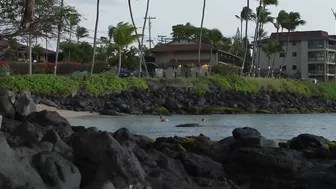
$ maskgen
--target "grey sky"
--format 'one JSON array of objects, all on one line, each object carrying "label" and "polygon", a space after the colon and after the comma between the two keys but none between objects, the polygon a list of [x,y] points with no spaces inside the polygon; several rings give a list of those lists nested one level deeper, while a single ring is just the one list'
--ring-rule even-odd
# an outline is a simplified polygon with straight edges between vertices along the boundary
[{"label": "grey sky", "polygon": [[[172,25],[179,24],[185,24],[187,21],[196,26],[200,25],[202,6],[203,0],[151,0],[151,4],[149,14],[151,16],[155,16],[157,20],[153,20],[152,32],[155,42],[158,40],[157,35],[170,35]],[[274,16],[281,10],[300,12],[303,19],[307,21],[306,25],[299,28],[296,30],[323,30],[329,32],[329,34],[335,34],[335,20],[332,15],[331,8],[336,9],[336,0],[280,0],[278,7],[269,7]],[[239,20],[235,18],[235,14],[239,14],[243,6],[247,5],[245,0],[228,1],[222,0],[208,0],[207,5],[204,26],[208,28],[218,28],[225,36],[230,37],[234,35],[240,24]],[[100,12],[99,31],[98,37],[106,35],[105,33],[109,25],[115,25],[121,21],[130,22],[127,0],[101,0]],[[93,34],[96,12],[96,0],[65,0],[65,3],[77,7],[78,11],[87,19],[82,21],[80,25],[87,28],[91,31],[91,37]],[[143,17],[145,12],[146,0],[133,0],[133,10],[137,26],[140,27],[143,23]],[[271,24],[265,26],[269,34],[275,30]],[[250,23],[249,35],[252,36],[254,24]],[[251,0],[251,8],[257,6],[257,1]],[[87,41],[91,41],[89,38]]]}]

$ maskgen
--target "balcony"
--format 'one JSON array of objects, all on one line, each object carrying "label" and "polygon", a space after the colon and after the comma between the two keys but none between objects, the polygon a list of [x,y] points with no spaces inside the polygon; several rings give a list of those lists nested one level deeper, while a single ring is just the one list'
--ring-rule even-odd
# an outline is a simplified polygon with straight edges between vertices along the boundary
[{"label": "balcony", "polygon": [[243,62],[242,58],[239,57],[228,53],[219,53],[218,57],[218,61],[233,65],[239,67],[243,66],[242,65],[242,61]]}]

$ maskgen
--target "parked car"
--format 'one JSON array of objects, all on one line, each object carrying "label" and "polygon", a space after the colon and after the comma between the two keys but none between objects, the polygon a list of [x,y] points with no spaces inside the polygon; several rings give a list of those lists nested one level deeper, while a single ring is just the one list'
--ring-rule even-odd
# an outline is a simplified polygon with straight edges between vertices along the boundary
[{"label": "parked car", "polygon": [[136,74],[132,71],[127,69],[121,68],[120,70],[119,77],[128,77],[133,76]]}]

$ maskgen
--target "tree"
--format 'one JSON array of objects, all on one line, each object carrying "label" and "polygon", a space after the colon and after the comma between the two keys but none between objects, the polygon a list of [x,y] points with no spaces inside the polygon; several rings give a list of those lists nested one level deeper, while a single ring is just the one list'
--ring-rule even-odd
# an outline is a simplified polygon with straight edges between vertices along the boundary
[{"label": "tree", "polygon": [[[252,60],[251,64],[250,73],[250,75],[252,71],[252,67],[254,66],[255,59],[255,55],[256,49],[259,45],[260,48],[260,39],[259,31],[263,31],[260,29],[263,29],[264,25],[265,24],[270,22],[273,23],[274,18],[270,16],[271,14],[266,8],[266,6],[271,5],[276,5],[278,4],[278,0],[259,0],[259,6],[257,7],[256,14],[256,20],[255,18],[256,26],[254,36],[254,42],[252,54]],[[259,54],[257,64],[258,69],[259,67],[259,59],[260,53]],[[258,52],[260,52],[260,49],[259,47]]]},{"label": "tree", "polygon": [[138,40],[138,39],[143,36],[139,34],[135,34],[136,27],[135,29],[131,24],[122,22],[119,22],[114,30],[113,39],[114,42],[118,50],[118,70],[117,74],[119,77],[122,61],[121,57],[122,53],[122,50],[126,48],[131,44]]},{"label": "tree", "polygon": [[285,14],[286,13],[282,13],[283,19],[280,24],[283,28],[287,29],[287,42],[286,46],[285,55],[283,59],[283,61],[280,67],[280,76],[282,72],[282,68],[285,62],[288,52],[290,37],[290,33],[291,31],[295,31],[296,28],[301,25],[303,25],[307,22],[304,20],[302,20],[300,14],[297,12],[292,12]]},{"label": "tree", "polygon": [[65,19],[66,23],[69,25],[69,41],[72,42],[72,35],[74,31],[74,27],[78,26],[81,20],[81,16],[75,8],[71,7],[66,7],[64,11]]},{"label": "tree", "polygon": [[273,61],[272,66],[270,65],[271,57],[275,54],[280,53],[278,52],[283,52],[283,49],[281,45],[275,40],[268,40],[267,46],[262,46],[262,50],[265,52],[267,59],[268,57],[268,69],[267,76],[268,78],[270,74],[270,70],[272,70],[272,76],[273,78],[274,69],[274,65],[275,61]]},{"label": "tree", "polygon": [[250,2],[251,1],[247,0],[247,6],[243,8],[244,14],[244,19],[246,23],[245,24],[245,51],[242,65],[241,72],[241,76],[243,73],[247,57],[248,51],[249,51],[248,44],[248,23],[252,15],[252,10],[250,8]]},{"label": "tree", "polygon": [[90,76],[92,76],[95,62],[96,47],[97,33],[99,21],[99,12],[100,4],[100,0],[97,0],[96,11],[96,17],[95,28],[94,35],[93,50],[93,54],[92,63],[91,67]]},{"label": "tree", "polygon": [[202,41],[202,37],[203,27],[205,14],[206,4],[206,0],[204,0],[203,3],[202,17],[201,20],[200,32],[199,41],[198,58],[198,64],[200,68],[201,66],[201,51]]},{"label": "tree", "polygon": [[[147,76],[148,76],[148,72],[146,63],[144,57],[143,53],[144,41],[144,35],[147,19],[149,11],[150,1],[151,0],[147,0],[146,7],[145,16],[143,17],[145,17],[142,28],[141,42],[139,47],[140,53],[140,61],[139,59],[140,63],[139,70],[140,74],[139,72],[139,77],[141,77],[141,62],[145,63],[144,64]],[[134,29],[137,30],[137,28]],[[137,33],[136,34],[137,36]]]},{"label": "tree", "polygon": [[77,43],[79,43],[80,39],[84,38],[89,36],[89,31],[84,27],[82,27],[78,26],[76,30],[76,33]]},{"label": "tree", "polygon": [[[139,60],[139,77],[141,77],[141,72],[142,64],[144,65],[146,74],[148,77],[148,71],[146,63],[144,59],[143,52],[143,47],[142,49],[143,43],[143,38],[140,42],[140,39],[137,39],[138,44],[138,48],[139,48],[141,52],[140,51],[141,56]],[[134,28],[137,28],[134,20],[131,1],[132,0],[128,0],[129,11],[132,23]],[[148,16],[150,1],[151,0],[147,0],[146,12],[145,13],[145,18]],[[145,27],[143,27],[143,30],[142,35],[144,35],[144,29]],[[144,21],[144,26],[146,25],[146,19]],[[138,35],[137,30],[135,30],[135,34]]]},{"label": "tree", "polygon": [[60,11],[61,11],[60,16],[58,22],[59,22],[58,25],[57,43],[56,52],[56,56],[54,68],[54,75],[56,75],[57,71],[57,67],[59,55],[60,42],[62,27],[64,17],[63,13],[64,9],[63,10],[64,6],[64,0],[61,0]]}]

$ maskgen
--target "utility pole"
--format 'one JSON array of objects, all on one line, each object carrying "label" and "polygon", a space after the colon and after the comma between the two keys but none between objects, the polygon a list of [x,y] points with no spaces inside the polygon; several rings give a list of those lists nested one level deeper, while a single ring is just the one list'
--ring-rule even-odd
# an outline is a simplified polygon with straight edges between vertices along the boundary
[{"label": "utility pole", "polygon": [[168,36],[164,35],[158,35],[159,39],[160,37],[159,41],[160,43],[164,43],[165,42],[165,38]]},{"label": "utility pole", "polygon": [[149,28],[149,40],[146,41],[149,42],[149,49],[151,49],[151,46],[153,41],[151,37],[151,30],[152,24],[151,20],[156,19],[156,17],[147,16],[149,17],[145,18],[146,19],[148,19],[149,23],[148,21],[149,26],[148,30]]}]

